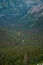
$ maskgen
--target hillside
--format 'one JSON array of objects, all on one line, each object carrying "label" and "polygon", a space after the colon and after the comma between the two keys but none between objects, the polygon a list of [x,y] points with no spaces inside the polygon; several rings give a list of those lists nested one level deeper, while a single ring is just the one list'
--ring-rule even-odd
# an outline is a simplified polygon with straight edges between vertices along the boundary
[{"label": "hillside", "polygon": [[21,31],[23,32],[19,31],[20,32],[16,31],[11,31],[1,28],[0,29],[0,46],[20,46],[24,45],[35,46],[35,45],[38,46],[36,45],[42,46],[43,44],[43,32],[39,31],[34,32],[34,30],[29,30],[29,32],[27,32]]},{"label": "hillside", "polygon": [[0,0],[0,65],[43,65],[43,0]]},{"label": "hillside", "polygon": [[15,46],[15,42],[13,42],[17,40],[15,39],[16,37],[15,36],[17,35],[14,36],[15,33],[12,32],[2,28],[0,28],[0,45],[5,46],[9,46],[10,44],[10,46],[14,44]]},{"label": "hillside", "polygon": [[33,28],[37,29],[38,27],[38,29],[43,30],[43,1],[41,0],[34,0],[36,1],[32,0],[31,1],[29,0],[16,0],[12,1],[12,0],[7,1],[5,0],[6,1],[0,0],[0,26],[4,28],[11,29],[15,30],[13,29],[17,30],[26,29],[26,30],[32,28]]},{"label": "hillside", "polygon": [[24,64],[29,65],[43,64],[43,32],[39,31],[35,31],[32,29],[28,31],[30,32],[26,32],[22,31],[23,32],[19,31],[20,32],[16,31],[12,31],[7,29],[1,28],[0,29],[0,65],[4,65],[2,64],[7,65],[26,65]]}]

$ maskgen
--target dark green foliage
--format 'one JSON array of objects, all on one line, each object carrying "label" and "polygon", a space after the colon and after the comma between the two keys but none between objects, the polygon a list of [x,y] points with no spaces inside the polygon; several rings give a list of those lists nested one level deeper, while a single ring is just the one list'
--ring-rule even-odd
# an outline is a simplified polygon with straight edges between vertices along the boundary
[{"label": "dark green foliage", "polygon": [[[37,63],[43,63],[43,32],[30,32],[32,33],[28,32],[30,33],[25,32],[21,32],[20,30],[20,32],[14,31],[10,31],[0,28],[0,65],[37,65]],[[24,44],[23,45],[21,44],[22,40],[24,40]],[[26,54],[26,55],[25,56],[25,54]],[[26,62],[25,63],[25,61],[26,61]]]},{"label": "dark green foliage", "polygon": [[[27,54],[27,60],[28,60],[27,64],[29,65],[33,65],[34,63],[34,65],[43,61],[43,48],[41,47],[42,48],[38,47],[33,47],[25,46],[21,46],[17,48],[11,47],[6,47],[8,48],[4,47],[6,48],[0,48],[0,65],[24,65],[23,60],[24,62],[24,56],[26,52]],[[28,51],[27,52],[27,50],[28,50]]]}]

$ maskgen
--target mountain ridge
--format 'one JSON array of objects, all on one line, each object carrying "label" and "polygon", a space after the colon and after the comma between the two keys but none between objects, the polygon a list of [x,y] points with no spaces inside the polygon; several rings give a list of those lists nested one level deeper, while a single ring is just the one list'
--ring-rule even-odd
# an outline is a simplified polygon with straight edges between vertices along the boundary
[{"label": "mountain ridge", "polygon": [[[1,12],[0,12],[0,25],[1,27],[8,28],[8,29],[19,29],[20,27],[22,29],[24,28],[24,29],[34,28],[35,29],[36,28],[37,29],[38,28],[38,29],[41,29],[42,28],[43,29],[43,3],[42,0],[37,1],[35,0],[35,1],[34,0],[23,0],[21,1],[21,0],[14,0],[14,1],[11,0],[7,1],[8,2],[10,1],[11,3],[13,2],[13,3],[17,4],[15,6],[12,4],[12,7],[9,7],[8,9],[7,8],[5,12],[4,11],[6,9],[2,10],[0,9]],[[6,0],[3,1],[6,2]],[[14,1],[16,1],[16,3]],[[29,2],[27,3],[27,2]],[[9,3],[11,5],[11,4]],[[28,6],[30,6],[28,7]],[[29,5],[28,4],[29,4]],[[28,5],[28,6],[27,5]],[[6,6],[5,6],[6,7]],[[2,12],[3,11],[3,12]],[[39,21],[39,22],[38,22]]]}]

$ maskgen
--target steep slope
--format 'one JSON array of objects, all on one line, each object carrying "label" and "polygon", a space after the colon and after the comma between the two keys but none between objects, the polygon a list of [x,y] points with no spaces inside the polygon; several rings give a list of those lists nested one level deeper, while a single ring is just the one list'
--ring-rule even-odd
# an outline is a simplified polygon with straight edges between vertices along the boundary
[{"label": "steep slope", "polygon": [[22,32],[14,31],[3,28],[0,28],[0,47],[3,47],[8,46],[6,47],[11,46],[18,46],[23,45],[24,41],[24,35],[23,37],[24,33]]},{"label": "steep slope", "polygon": [[[9,28],[10,29],[26,28],[26,29],[31,27],[33,27],[34,24],[36,25],[36,28],[38,25],[35,24],[36,22],[33,21],[36,21],[37,18],[37,21],[41,21],[41,23],[43,23],[42,21],[43,21],[42,17],[43,18],[43,3],[42,0],[39,0],[39,1],[36,0],[34,1],[34,0],[10,0],[8,1],[8,0],[0,0],[0,25],[1,27]],[[19,19],[21,19],[19,20]],[[38,23],[40,23],[38,22]],[[38,11],[38,12],[37,11]],[[40,26],[40,25],[39,25]],[[43,25],[42,25],[43,26]],[[42,27],[41,28],[42,28]]]},{"label": "steep slope", "polygon": [[23,0],[24,3],[25,1],[25,5],[26,3],[28,7],[29,7],[42,3],[42,1],[40,0]]},{"label": "steep slope", "polygon": [[30,29],[31,28],[36,29],[43,30],[43,4],[39,4],[39,5],[32,7],[27,13],[27,14],[22,17],[16,24],[16,27],[17,25],[20,29],[20,27],[26,29]]},{"label": "steep slope", "polygon": [[[0,23],[4,23],[3,22],[3,20],[5,24],[8,23],[9,24],[11,22],[15,22],[16,21],[27,12],[28,8],[26,4],[23,2],[21,1],[23,0],[0,0]],[[3,17],[4,17],[4,18],[3,19]],[[3,25],[4,25],[4,24],[3,24]]]},{"label": "steep slope", "polygon": [[21,32],[15,31],[11,31],[10,29],[10,31],[6,29],[2,28],[0,28],[0,47],[3,47],[8,46],[6,47],[11,46],[20,46],[24,45],[35,46],[43,46],[43,32],[39,31],[41,32],[37,31],[39,32],[35,31],[37,32],[33,32],[29,30],[29,32],[25,32],[21,31],[23,32],[19,31]]},{"label": "steep slope", "polygon": [[[3,46],[7,46],[11,45],[11,42],[13,38],[12,39],[12,35],[11,32],[9,32],[4,29],[0,28],[0,47]],[[12,44],[13,46],[13,43]]]}]

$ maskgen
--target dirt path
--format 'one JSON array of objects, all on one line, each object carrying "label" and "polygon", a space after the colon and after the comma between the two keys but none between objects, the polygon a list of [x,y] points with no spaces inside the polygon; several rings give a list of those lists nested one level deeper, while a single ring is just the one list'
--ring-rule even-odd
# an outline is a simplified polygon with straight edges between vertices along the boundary
[{"label": "dirt path", "polygon": [[28,62],[27,64],[28,60],[28,57],[26,51],[24,55],[23,65],[28,65]]}]

